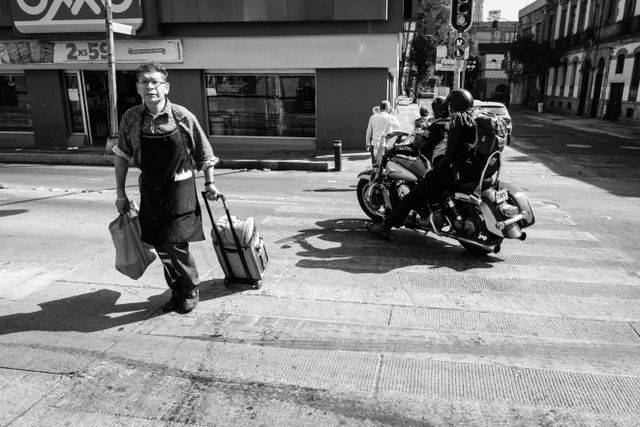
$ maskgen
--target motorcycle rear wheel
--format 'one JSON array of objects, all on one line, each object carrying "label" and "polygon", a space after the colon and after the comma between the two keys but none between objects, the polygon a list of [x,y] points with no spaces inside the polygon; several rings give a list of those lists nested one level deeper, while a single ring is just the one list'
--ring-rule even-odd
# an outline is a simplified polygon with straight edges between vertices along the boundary
[{"label": "motorcycle rear wheel", "polygon": [[459,242],[464,249],[471,254],[476,255],[486,255],[499,252],[503,239],[502,237],[496,236],[490,233],[481,219],[482,215],[480,211],[476,208],[468,205],[460,211],[466,220],[472,219],[473,232],[465,235],[465,237],[482,242],[488,246],[493,246],[496,250],[490,250],[459,240]]},{"label": "motorcycle rear wheel", "polygon": [[369,191],[372,184],[370,180],[366,179],[360,179],[357,186],[357,198],[360,206],[367,216],[368,216],[375,222],[383,222],[386,210],[383,195],[375,191]]}]

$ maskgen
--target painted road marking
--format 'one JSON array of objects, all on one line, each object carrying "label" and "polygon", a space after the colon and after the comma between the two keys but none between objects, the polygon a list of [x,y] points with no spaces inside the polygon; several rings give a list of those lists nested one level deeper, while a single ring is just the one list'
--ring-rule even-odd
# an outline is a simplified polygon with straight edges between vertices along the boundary
[{"label": "painted road marking", "polygon": [[578,148],[591,148],[591,145],[585,144],[566,144],[567,147]]}]

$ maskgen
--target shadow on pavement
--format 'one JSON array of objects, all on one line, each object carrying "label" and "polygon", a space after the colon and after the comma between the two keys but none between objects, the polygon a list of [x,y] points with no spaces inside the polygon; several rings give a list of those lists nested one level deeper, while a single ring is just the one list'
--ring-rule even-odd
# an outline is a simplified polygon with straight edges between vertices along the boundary
[{"label": "shadow on pavement", "polygon": [[[38,331],[67,332],[71,331],[87,333],[95,332],[122,326],[133,323],[145,321],[162,313],[159,309],[170,297],[170,293],[168,289],[161,294],[151,296],[144,302],[118,304],[121,293],[113,290],[103,289],[96,291],[50,301],[39,304],[42,310],[34,312],[13,314],[0,317],[0,335],[31,331]],[[224,287],[223,280],[210,280],[201,282],[200,289],[200,300],[204,301],[225,296],[248,289],[242,286]]]},{"label": "shadow on pavement", "polygon": [[368,232],[365,227],[367,221],[362,219],[343,218],[316,222],[318,228],[300,230],[298,234],[275,242],[285,249],[291,248],[294,244],[299,245],[302,250],[295,255],[303,258],[296,265],[303,268],[335,269],[351,273],[377,272],[381,274],[404,267],[418,265],[433,269],[447,268],[459,271],[480,268],[492,268],[493,264],[503,260],[494,256],[472,256],[455,241],[449,243],[427,234],[405,229],[394,229],[391,233],[391,241],[386,241]]},{"label": "shadow on pavement", "polygon": [[9,209],[7,210],[0,210],[0,217],[4,217],[9,216],[16,215],[28,212],[28,210],[24,209]]}]

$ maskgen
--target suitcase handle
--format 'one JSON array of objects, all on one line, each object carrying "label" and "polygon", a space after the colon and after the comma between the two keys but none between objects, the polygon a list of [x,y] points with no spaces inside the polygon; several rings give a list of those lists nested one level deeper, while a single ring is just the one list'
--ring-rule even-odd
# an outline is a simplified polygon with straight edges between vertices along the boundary
[{"label": "suitcase handle", "polygon": [[[223,194],[218,198],[222,201],[228,220],[230,229],[244,270],[247,278],[251,277],[248,265],[237,234],[231,218],[230,212],[226,204],[226,199]],[[205,202],[205,205],[211,221],[215,235],[221,247],[221,251],[229,272],[233,272],[231,264],[226,253],[222,247],[222,241],[221,236],[217,228],[207,196],[207,192],[203,191],[201,194]]]}]

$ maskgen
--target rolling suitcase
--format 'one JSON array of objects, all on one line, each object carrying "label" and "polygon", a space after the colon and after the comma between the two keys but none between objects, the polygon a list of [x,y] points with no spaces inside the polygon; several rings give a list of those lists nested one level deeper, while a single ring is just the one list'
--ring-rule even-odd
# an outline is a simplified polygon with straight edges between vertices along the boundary
[{"label": "rolling suitcase", "polygon": [[234,216],[231,216],[224,197],[220,197],[227,216],[215,221],[209,202],[206,196],[206,192],[202,192],[203,199],[213,226],[211,235],[215,252],[225,274],[225,286],[235,283],[249,284],[256,288],[261,288],[263,275],[268,263],[268,255],[263,240],[260,236],[253,217],[241,220]]}]

